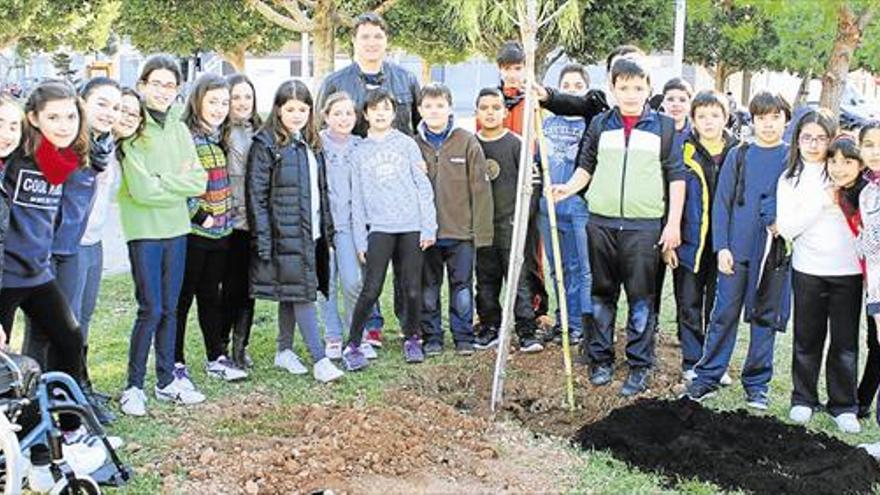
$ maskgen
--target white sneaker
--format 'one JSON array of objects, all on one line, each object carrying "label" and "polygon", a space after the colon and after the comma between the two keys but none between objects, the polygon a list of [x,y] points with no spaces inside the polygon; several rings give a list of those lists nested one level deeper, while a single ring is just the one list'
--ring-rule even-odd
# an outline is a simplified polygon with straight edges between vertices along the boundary
[{"label": "white sneaker", "polygon": [[292,350],[287,349],[275,355],[274,366],[282,368],[293,374],[300,375],[308,373],[308,369],[302,364],[300,360]]},{"label": "white sneaker", "polygon": [[378,356],[373,346],[369,342],[363,341],[360,347],[361,351],[368,360],[375,360]]},{"label": "white sneaker", "polygon": [[187,365],[180,363],[175,363],[173,374],[174,380],[178,382],[180,387],[191,391],[195,391],[197,390],[189,375]]},{"label": "white sneaker", "polygon": [[99,469],[107,461],[107,454],[105,449],[100,446],[90,446],[84,443],[75,443],[68,445],[62,445],[62,452],[65,461],[77,475],[84,474],[89,474]]},{"label": "white sneaker", "polygon": [[[64,444],[72,445],[76,443],[83,443],[91,447],[97,446],[103,448],[104,445],[100,437],[89,432],[83,424],[80,427],[72,431],[64,432],[63,437]],[[121,437],[108,435],[106,438],[111,448],[115,450],[120,448],[125,444]]]},{"label": "white sneaker", "polygon": [[685,383],[689,383],[693,381],[697,376],[697,374],[693,369],[689,369],[683,372],[683,380]]},{"label": "white sneaker", "polygon": [[314,366],[313,371],[313,375],[316,380],[323,383],[331,382],[343,376],[343,372],[333,364],[329,358],[325,357],[317,362]]},{"label": "white sneaker", "polygon": [[174,380],[163,388],[155,387],[156,398],[161,401],[168,401],[183,405],[191,405],[200,403],[205,400],[205,396],[196,390],[192,390],[185,387],[179,380]]},{"label": "white sneaker", "polygon": [[725,372],[720,379],[719,382],[720,385],[726,387],[732,385],[733,381],[733,380],[727,372]]},{"label": "white sneaker", "polygon": [[343,343],[341,339],[330,338],[326,340],[325,349],[325,353],[326,357],[332,360],[338,360],[342,358],[342,353]]},{"label": "white sneaker", "polygon": [[220,356],[216,361],[210,361],[206,363],[206,372],[208,376],[224,380],[230,382],[246,379],[248,376],[247,372],[237,367],[225,356]]},{"label": "white sneaker", "polygon": [[122,393],[120,401],[121,410],[124,414],[132,416],[144,416],[147,414],[146,405],[147,398],[143,390],[136,387],[130,387]]},{"label": "white sneaker", "polygon": [[805,424],[809,422],[812,416],[813,412],[812,408],[805,406],[795,406],[790,409],[789,418],[794,422],[800,424]]},{"label": "white sneaker", "polygon": [[833,418],[839,430],[844,433],[851,433],[855,434],[860,433],[861,429],[857,418],[854,413],[843,413]]},{"label": "white sneaker", "polygon": [[867,451],[867,453],[876,459],[880,460],[880,442],[874,442],[876,443],[862,444],[858,445],[858,448],[861,448]]}]

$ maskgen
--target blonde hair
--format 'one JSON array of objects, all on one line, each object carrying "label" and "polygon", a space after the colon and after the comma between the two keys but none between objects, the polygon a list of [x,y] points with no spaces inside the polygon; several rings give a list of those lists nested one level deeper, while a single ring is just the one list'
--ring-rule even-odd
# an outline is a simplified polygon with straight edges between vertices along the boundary
[{"label": "blonde hair", "polygon": [[351,102],[354,107],[355,103],[353,99],[346,91],[337,91],[328,96],[323,103],[321,110],[322,116],[327,116],[332,108],[335,104],[346,100]]}]

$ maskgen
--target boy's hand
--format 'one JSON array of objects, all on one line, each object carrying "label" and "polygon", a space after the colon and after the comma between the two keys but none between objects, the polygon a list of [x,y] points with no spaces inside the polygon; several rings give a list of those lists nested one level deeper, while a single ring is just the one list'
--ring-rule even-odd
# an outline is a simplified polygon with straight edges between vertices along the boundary
[{"label": "boy's hand", "polygon": [[680,225],[677,224],[667,223],[663,230],[658,243],[664,252],[669,250],[673,250],[681,245],[681,240]]},{"label": "boy's hand", "polygon": [[729,249],[723,249],[718,252],[718,271],[723,274],[728,275],[734,275],[734,259],[732,253]]},{"label": "boy's hand", "polygon": [[670,250],[662,252],[662,258],[665,264],[671,268],[676,269],[679,265],[679,261],[675,250]]},{"label": "boy's hand", "polygon": [[201,226],[205,228],[211,228],[215,225],[214,219],[212,215],[208,215],[202,223]]},{"label": "boy's hand", "polygon": [[361,265],[365,265],[366,263],[366,253],[364,252],[358,252],[357,255],[358,260]]},{"label": "boy's hand", "polygon": [[775,238],[779,236],[779,233],[778,228],[776,223],[774,223],[767,228],[769,233]]},{"label": "boy's hand", "polygon": [[551,198],[554,203],[560,202],[567,198],[571,195],[568,189],[567,184],[554,184],[550,186],[550,192]]},{"label": "boy's hand", "polygon": [[434,245],[436,240],[432,239],[426,239],[420,241],[419,246],[422,251],[424,251],[428,249]]},{"label": "boy's hand", "polygon": [[536,83],[532,83],[532,89],[537,97],[538,100],[542,102],[546,101],[549,97],[549,92],[543,86]]}]

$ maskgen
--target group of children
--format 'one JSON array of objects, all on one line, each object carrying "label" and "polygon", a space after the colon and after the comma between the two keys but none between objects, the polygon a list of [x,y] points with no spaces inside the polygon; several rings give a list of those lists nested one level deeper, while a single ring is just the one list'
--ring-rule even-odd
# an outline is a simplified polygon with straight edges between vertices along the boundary
[{"label": "group of children", "polygon": [[[310,372],[293,350],[293,328],[298,326],[310,355],[314,379],[330,383],[349,371],[365,369],[382,344],[378,305],[390,262],[399,288],[404,360],[415,364],[443,351],[441,292],[445,270],[449,293],[449,325],[455,352],[464,355],[496,346],[501,322],[500,296],[509,264],[521,147],[524,54],[518,44],[509,42],[498,55],[502,86],[481,89],[475,101],[476,134],[454,125],[451,90],[439,83],[426,84],[418,94],[419,123],[412,136],[393,127],[399,101],[382,88],[368,90],[361,106],[346,92],[321,95],[318,108],[304,82],[290,79],[277,89],[265,122],[257,112],[255,87],[245,75],[203,75],[196,81],[183,108],[175,104],[183,76],[174,58],[159,54],[146,60],[135,89],[123,88],[109,78],[94,78],[77,92],[67,82],[47,81],[36,87],[24,105],[0,98],[0,145],[5,201],[0,202],[4,259],[0,309],[3,342],[9,341],[18,307],[29,317],[23,349],[46,369],[64,371],[80,383],[102,422],[114,420],[105,395],[92,390],[87,368],[88,328],[98,293],[102,263],[101,238],[111,196],[117,194],[138,307],[129,345],[127,383],[120,402],[122,413],[141,417],[147,413],[146,367],[151,345],[155,350],[156,398],[186,405],[205,401],[189,375],[185,355],[185,328],[193,298],[197,300],[207,376],[227,381],[244,380],[253,362],[247,351],[256,298],[278,301],[278,333],[274,364],[296,375]],[[607,386],[613,379],[615,319],[622,285],[627,299],[626,342],[627,376],[619,393],[631,397],[647,389],[653,364],[660,298],[666,266],[672,269],[686,396],[703,401],[725,384],[741,315],[750,325],[749,349],[741,375],[748,407],[767,409],[776,333],[786,329],[793,291],[794,325],[792,420],[805,424],[819,405],[817,383],[827,336],[827,408],[843,432],[859,431],[857,415],[867,415],[877,390],[880,353],[876,328],[880,303],[880,124],[867,125],[856,138],[838,132],[835,120],[823,110],[808,110],[794,125],[790,144],[783,141],[791,110],[781,96],[761,91],[750,100],[755,139],[741,144],[727,132],[728,99],[716,91],[693,92],[688,82],[673,78],[663,89],[662,112],[648,106],[652,85],[639,49],[624,45],[607,58],[612,109],[602,91],[592,90],[586,68],[575,63],[562,69],[558,89],[531,87],[547,112],[543,125],[550,180],[548,200],[535,179],[524,270],[516,285],[515,326],[520,352],[536,352],[561,335],[558,325],[539,335],[537,317],[546,310],[541,251],[551,258],[549,208],[555,207],[572,341],[578,343],[593,386]],[[866,286],[870,362],[860,387],[857,378],[858,333]],[[73,420],[64,427],[75,445],[83,433]],[[364,137],[353,133],[360,116],[367,123]]]}]

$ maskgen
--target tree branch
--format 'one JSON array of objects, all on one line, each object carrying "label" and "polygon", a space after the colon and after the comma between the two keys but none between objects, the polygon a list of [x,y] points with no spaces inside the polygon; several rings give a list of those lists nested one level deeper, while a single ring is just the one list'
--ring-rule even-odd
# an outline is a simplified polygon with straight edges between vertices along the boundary
[{"label": "tree branch", "polygon": [[384,0],[381,4],[374,9],[371,10],[376,13],[381,15],[385,13],[389,9],[398,1],[396,0]]},{"label": "tree branch", "polygon": [[569,3],[574,0],[566,0],[557,10],[545,18],[538,21],[538,25],[539,29],[543,27],[551,22],[556,18],[560,16]]},{"label": "tree branch", "polygon": [[261,14],[267,20],[283,28],[297,32],[310,32],[314,30],[314,23],[309,21],[305,24],[297,22],[289,17],[279,13],[274,9],[261,0],[248,0],[248,5]]},{"label": "tree branch", "polygon": [[305,15],[300,6],[299,0],[273,0],[275,4],[279,4],[285,11],[289,13],[291,18],[296,22],[304,25],[310,22],[307,16]]}]

